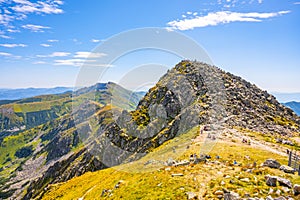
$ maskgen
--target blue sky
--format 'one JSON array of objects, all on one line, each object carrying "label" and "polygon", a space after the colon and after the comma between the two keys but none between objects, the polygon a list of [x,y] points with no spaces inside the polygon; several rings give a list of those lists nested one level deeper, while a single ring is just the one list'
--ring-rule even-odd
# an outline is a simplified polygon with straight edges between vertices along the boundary
[{"label": "blue sky", "polygon": [[[0,88],[52,87],[57,86],[74,86],[80,67],[91,51],[108,38],[121,32],[136,28],[151,27],[159,27],[185,34],[193,39],[203,47],[217,66],[225,70],[240,76],[266,90],[282,92],[299,92],[300,52],[300,1],[294,0],[287,0],[283,1],[267,0],[157,0],[146,1],[136,0],[127,1],[121,0],[41,0],[37,1],[21,0],[0,0]],[[147,52],[149,53],[132,55],[115,63],[119,70],[115,70],[115,76],[110,76],[104,81],[111,80],[117,82],[121,79],[122,72],[128,71],[145,60],[163,64],[170,68],[180,60],[179,57]],[[93,54],[93,57],[100,57],[105,55]]]}]

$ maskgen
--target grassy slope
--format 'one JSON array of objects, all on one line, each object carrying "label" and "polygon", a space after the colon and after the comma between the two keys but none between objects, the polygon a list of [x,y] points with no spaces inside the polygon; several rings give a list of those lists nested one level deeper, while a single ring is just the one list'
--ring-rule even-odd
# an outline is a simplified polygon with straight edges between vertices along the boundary
[{"label": "grassy slope", "polygon": [[[287,164],[287,157],[278,155],[266,150],[254,148],[245,144],[239,144],[226,141],[219,141],[214,147],[210,153],[213,159],[218,155],[221,157],[217,162],[202,163],[193,165],[174,167],[167,167],[155,162],[148,165],[143,165],[147,160],[165,161],[171,157],[177,160],[187,159],[191,153],[198,153],[202,143],[197,143],[191,144],[189,149],[185,148],[190,144],[191,139],[197,135],[199,129],[195,128],[188,133],[180,136],[164,144],[137,162],[95,172],[90,172],[62,184],[52,185],[46,194],[42,199],[77,199],[82,197],[85,199],[100,199],[103,188],[113,190],[112,195],[107,194],[102,197],[108,199],[186,199],[186,192],[192,191],[206,199],[216,198],[213,194],[216,190],[224,188],[237,192],[242,196],[247,193],[258,196],[268,196],[269,188],[265,183],[264,175],[268,174],[272,174],[289,178],[294,183],[300,183],[300,178],[296,175],[287,175],[278,170],[260,167],[254,168],[252,173],[245,172],[246,168],[255,161],[260,164],[268,158],[275,158],[283,164]],[[233,166],[233,160],[237,160],[243,166]],[[113,188],[121,179],[123,181],[118,189]],[[248,183],[241,181],[240,178],[249,178],[250,182]],[[181,177],[171,177],[177,173],[181,173],[185,175]],[[176,153],[172,152],[172,147],[176,147]],[[249,155],[250,161],[244,156]],[[227,174],[230,178],[224,179]],[[281,185],[276,187],[281,190]],[[230,179],[234,182],[230,184]]]}]

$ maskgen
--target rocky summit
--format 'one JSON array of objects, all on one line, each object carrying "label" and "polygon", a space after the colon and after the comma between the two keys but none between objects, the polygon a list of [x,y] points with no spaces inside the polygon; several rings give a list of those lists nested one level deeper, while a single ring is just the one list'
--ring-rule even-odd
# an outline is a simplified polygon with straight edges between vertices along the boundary
[{"label": "rocky summit", "polygon": [[[273,159],[265,156],[273,155],[282,161],[287,163],[286,148],[299,150],[300,118],[290,109],[279,103],[274,96],[239,77],[207,64],[195,61],[183,60],[170,70],[141,98],[136,94],[113,83],[99,84],[89,88],[84,88],[74,93],[72,99],[65,96],[54,101],[64,112],[33,125],[23,130],[19,129],[13,133],[6,133],[1,142],[1,151],[6,152],[1,160],[1,177],[0,198],[27,199],[38,198],[53,199],[59,196],[56,191],[69,191],[61,194],[66,199],[90,199],[101,197],[122,198],[141,198],[141,193],[132,191],[133,185],[141,189],[147,185],[149,194],[154,193],[162,198],[224,198],[224,196],[233,196],[238,199],[240,195],[259,197],[267,194],[270,186],[277,187],[276,183],[265,183],[265,175],[279,172],[297,181],[293,174],[288,175],[278,167],[269,169],[267,164],[257,165],[257,162]],[[154,166],[155,170],[141,177],[129,171]],[[169,194],[169,189],[175,185],[174,179],[185,184]],[[104,178],[103,184],[92,178],[90,172],[95,173],[94,177]],[[70,100],[73,104],[73,109],[62,109]],[[15,108],[12,104],[4,104],[1,108]],[[8,151],[6,147],[14,143],[19,144]],[[204,150],[200,152],[213,155],[198,155],[200,146]],[[123,172],[113,171],[114,167],[121,167]],[[106,173],[114,173],[113,177],[105,178]],[[245,192],[236,188],[245,186]],[[77,191],[73,196],[70,187]],[[189,154],[195,154],[192,160]],[[81,188],[83,184],[90,188]],[[211,178],[204,173],[211,173]],[[96,193],[92,188],[98,188]],[[288,189],[293,187],[290,183]],[[123,188],[127,193],[122,192]],[[75,183],[80,183],[78,187]]]}]

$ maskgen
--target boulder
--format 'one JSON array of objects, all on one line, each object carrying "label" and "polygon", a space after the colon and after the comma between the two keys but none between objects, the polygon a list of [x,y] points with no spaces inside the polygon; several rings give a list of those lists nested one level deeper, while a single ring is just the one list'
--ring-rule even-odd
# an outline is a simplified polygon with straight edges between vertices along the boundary
[{"label": "boulder", "polygon": [[281,165],[280,164],[277,160],[273,159],[268,159],[263,163],[264,164],[262,165],[267,167],[279,169]]},{"label": "boulder", "polygon": [[239,200],[240,199],[239,194],[238,194],[234,192],[229,192],[231,193],[225,193],[224,195],[224,199],[229,200]]},{"label": "boulder", "polygon": [[293,188],[293,191],[295,196],[300,194],[300,185],[296,184],[295,184]]},{"label": "boulder", "polygon": [[295,170],[293,168],[286,165],[282,165],[282,167],[281,165],[279,169],[285,172],[285,173],[289,173],[294,174]]},{"label": "boulder", "polygon": [[276,187],[277,177],[273,176],[266,176],[266,183],[267,185],[272,187]]},{"label": "boulder", "polygon": [[279,177],[277,177],[277,180],[281,186],[286,186],[284,187],[292,188],[292,182],[291,184],[290,180]]}]

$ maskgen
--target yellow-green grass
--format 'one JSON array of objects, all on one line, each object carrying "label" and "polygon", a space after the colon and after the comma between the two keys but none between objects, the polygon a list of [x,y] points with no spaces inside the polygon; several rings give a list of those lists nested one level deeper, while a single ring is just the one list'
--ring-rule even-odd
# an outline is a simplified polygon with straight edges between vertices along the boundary
[{"label": "yellow-green grass", "polygon": [[[252,195],[267,196],[269,189],[265,182],[264,176],[268,174],[282,176],[288,178],[294,183],[300,183],[300,178],[296,175],[287,175],[276,169],[271,169],[264,167],[259,167],[260,164],[270,157],[276,159],[282,164],[287,164],[287,157],[275,154],[267,150],[257,149],[247,145],[224,142],[220,141],[215,145],[210,154],[214,162],[216,155],[220,156],[216,165],[212,163],[206,164],[202,163],[185,166],[173,167],[169,167],[153,163],[145,165],[147,160],[165,161],[169,158],[180,160],[187,159],[191,153],[199,153],[202,144],[191,144],[190,140],[196,136],[198,132],[198,128],[194,128],[193,130],[170,141],[157,148],[152,152],[138,161],[128,164],[95,172],[89,172],[79,177],[73,178],[65,183],[52,185],[42,199],[77,199],[83,197],[86,199],[97,199],[101,198],[108,199],[186,199],[186,192],[191,191],[202,196],[206,199],[211,199],[215,198],[213,193],[217,190],[225,188],[237,192],[242,196],[248,193]],[[258,167],[251,173],[244,172],[255,160]],[[111,196],[107,193],[101,197],[101,194],[104,189],[113,190]],[[242,178],[249,178],[251,182],[247,183],[239,180]],[[118,189],[114,189],[115,185],[121,180],[123,180]],[[182,173],[184,176],[176,177],[172,177],[172,174]],[[235,159],[241,166],[232,165]],[[226,174],[232,178],[225,179]],[[176,152],[175,154],[172,147],[176,147]],[[281,189],[280,185],[274,189]],[[229,182],[231,179],[234,183]]]}]

